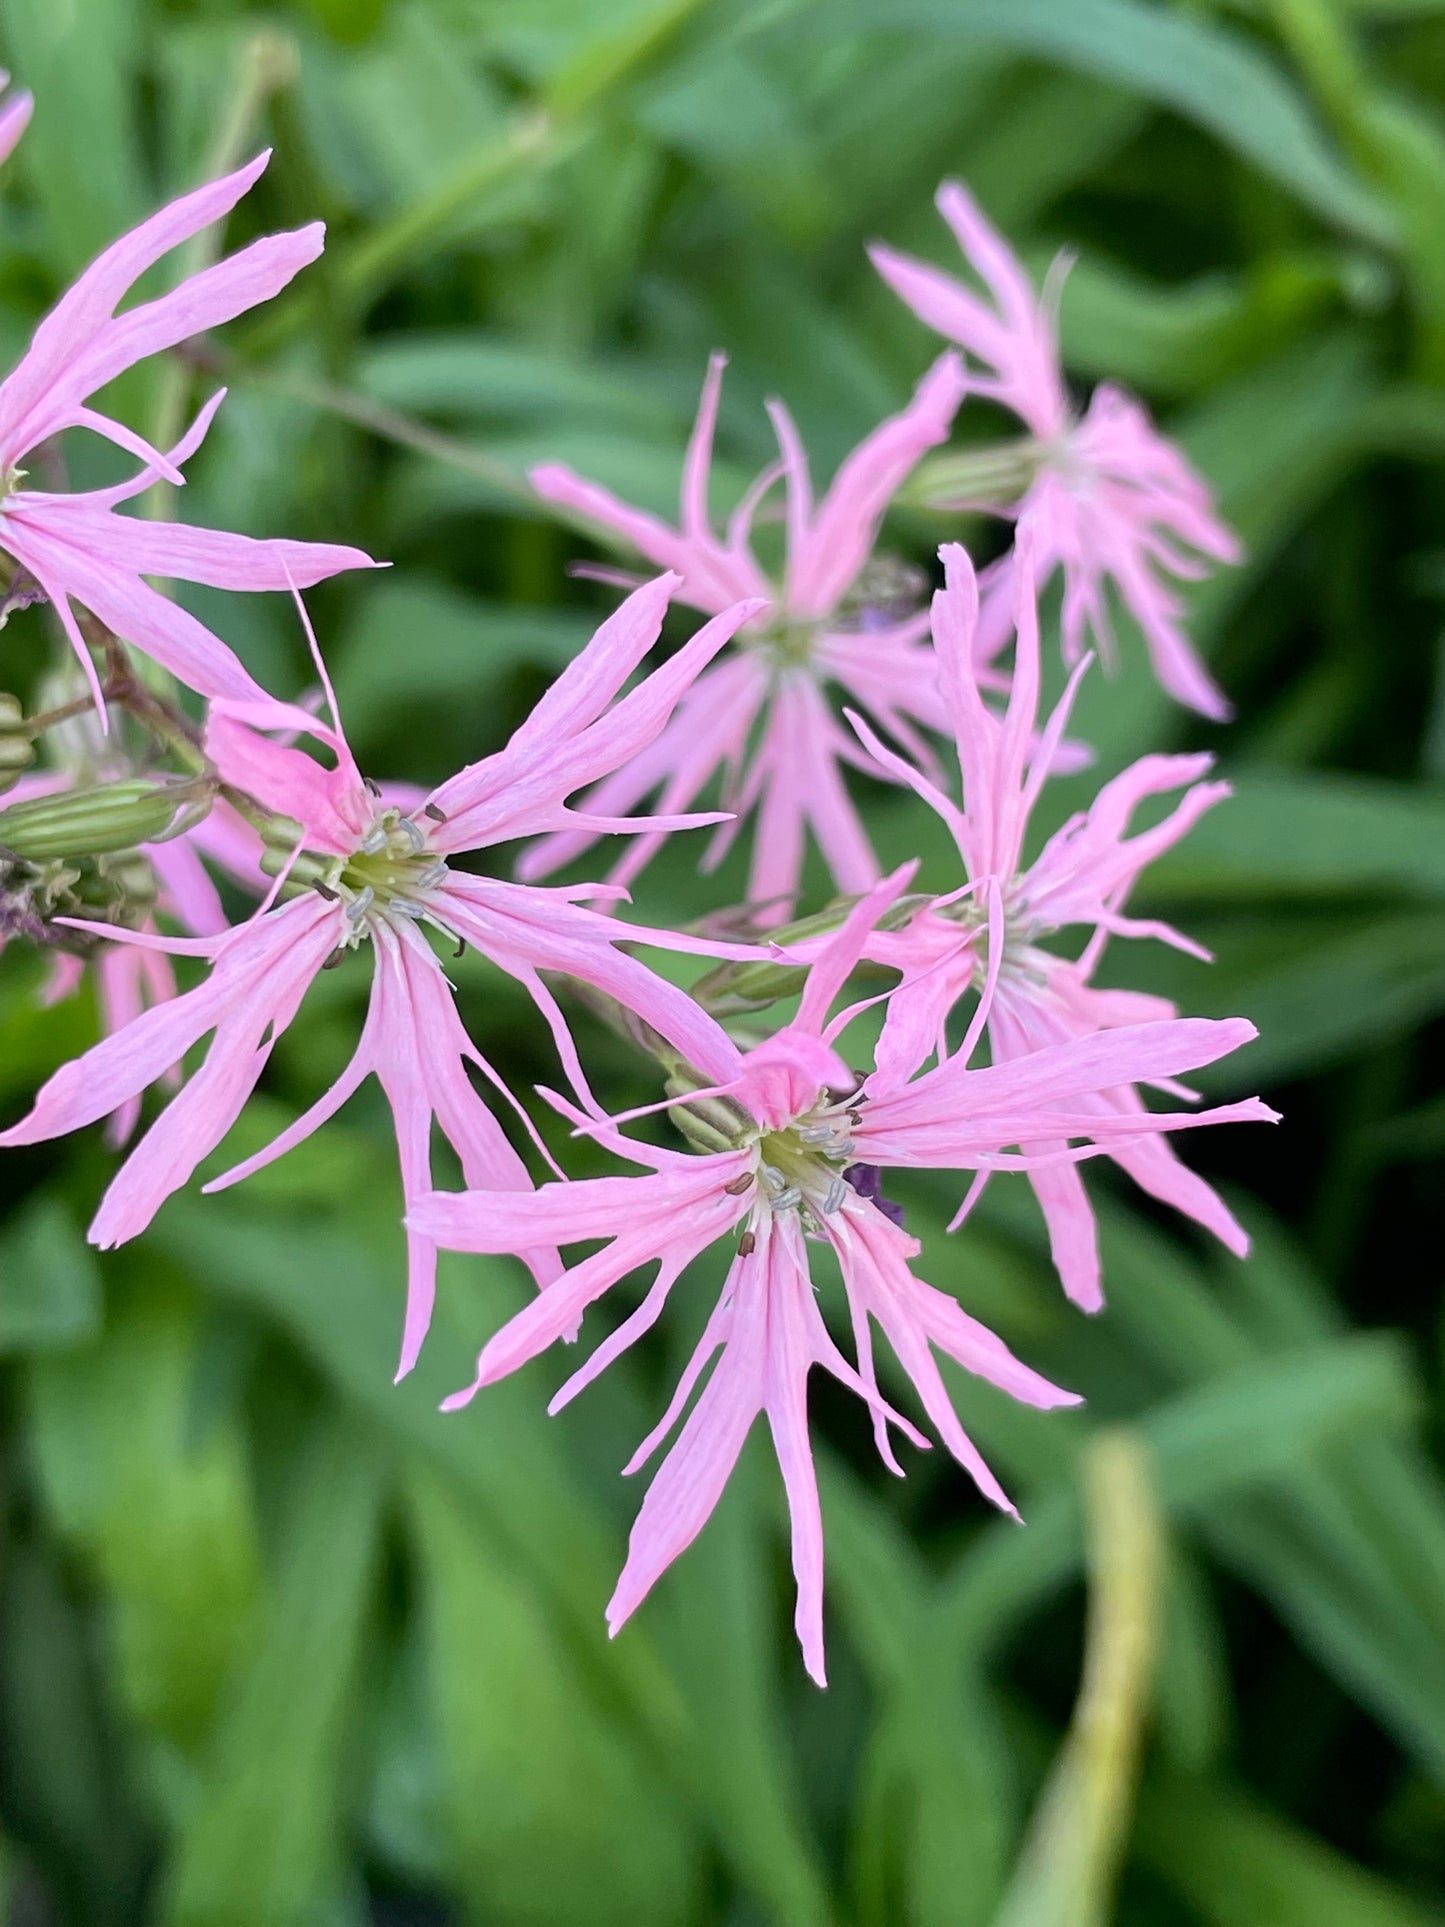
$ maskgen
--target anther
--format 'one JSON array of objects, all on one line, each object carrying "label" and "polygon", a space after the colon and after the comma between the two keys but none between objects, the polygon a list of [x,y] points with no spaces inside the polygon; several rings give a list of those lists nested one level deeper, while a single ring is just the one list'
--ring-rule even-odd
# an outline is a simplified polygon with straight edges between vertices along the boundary
[{"label": "anther", "polygon": [[327,970],[334,969],[344,961],[347,954],[346,948],[342,946],[333,951],[323,963],[322,969]]},{"label": "anther", "polygon": [[313,879],[311,888],[327,902],[336,902],[341,900],[338,892],[319,879]]},{"label": "anther", "polygon": [[364,918],[375,899],[375,891],[371,885],[365,885],[352,902],[347,906],[346,915],[349,922],[356,925]]},{"label": "anther", "polygon": [[458,938],[456,948],[453,954],[454,959],[461,959],[466,953],[468,948],[467,941],[463,938]]},{"label": "anther", "polygon": [[788,1188],[788,1180],[783,1172],[773,1165],[765,1163],[761,1166],[763,1178],[769,1190],[776,1196]]},{"label": "anther", "polygon": [[739,1239],[738,1252],[740,1257],[747,1257],[753,1254],[756,1247],[756,1235],[750,1230],[746,1230]]},{"label": "anther", "polygon": [[382,795],[380,785],[373,779],[369,777],[363,777],[363,785],[376,799],[380,800]]},{"label": "anther", "polygon": [[409,845],[413,854],[420,854],[426,847],[425,834],[415,822],[408,818],[400,818],[395,827]]},{"label": "anther", "polygon": [[433,802],[427,802],[423,808],[423,813],[438,823],[444,823],[448,820],[445,812]]},{"label": "anther", "polygon": [[790,1184],[783,1190],[775,1194],[771,1200],[773,1209],[779,1211],[796,1208],[802,1201],[802,1190],[795,1184]]},{"label": "anther", "polygon": [[754,1182],[754,1173],[750,1170],[743,1172],[736,1178],[723,1187],[725,1193],[735,1196],[743,1195]]},{"label": "anther", "polygon": [[823,1212],[828,1215],[835,1213],[843,1206],[850,1188],[842,1176],[835,1176],[831,1181],[823,1203]]},{"label": "anther", "polygon": [[382,824],[376,823],[360,844],[361,853],[368,855],[377,855],[385,849],[388,841],[388,832]]}]

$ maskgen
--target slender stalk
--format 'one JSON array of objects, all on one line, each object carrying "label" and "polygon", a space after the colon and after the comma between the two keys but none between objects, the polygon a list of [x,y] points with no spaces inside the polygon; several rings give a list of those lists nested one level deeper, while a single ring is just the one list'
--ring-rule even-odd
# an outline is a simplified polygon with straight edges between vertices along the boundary
[{"label": "slender stalk", "polygon": [[248,364],[233,368],[234,377],[240,382],[335,414],[381,438],[479,477],[522,504],[535,507],[537,499],[524,479],[501,463],[461,441],[362,396],[323,380]]}]

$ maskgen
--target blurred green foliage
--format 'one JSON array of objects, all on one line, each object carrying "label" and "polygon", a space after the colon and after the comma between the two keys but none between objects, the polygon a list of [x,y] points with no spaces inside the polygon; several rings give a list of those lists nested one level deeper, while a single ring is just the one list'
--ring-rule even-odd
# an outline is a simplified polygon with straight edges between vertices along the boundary
[{"label": "blurred green foliage", "polygon": [[[393,1159],[369,1100],[234,1197],[176,1199],[141,1244],[97,1260],[80,1234],[111,1161],[96,1139],[12,1155],[0,1168],[0,1892],[12,1922],[104,1927],[612,1926],[941,1927],[1422,1927],[1445,1918],[1445,1488],[1440,1475],[1441,1012],[1445,1007],[1445,5],[1429,0],[333,0],[252,14],[225,0],[0,0],[0,52],[39,104],[0,194],[0,348],[13,352],[63,280],[130,220],[264,135],[278,155],[234,232],[325,216],[328,254],[291,292],[214,345],[231,396],[185,490],[184,512],[213,525],[364,542],[395,568],[313,596],[355,738],[373,773],[428,780],[498,743],[606,604],[563,570],[585,544],[528,504],[525,464],[549,455],[666,509],[706,352],[732,352],[719,487],[736,487],[767,456],[763,395],[786,394],[822,472],[907,391],[928,344],[866,268],[870,235],[943,258],[930,192],[958,171],[1034,263],[1079,248],[1062,315],[1070,368],[1136,385],[1215,483],[1250,555],[1194,597],[1194,630],[1240,707],[1234,728],[1210,733],[1161,699],[1126,634],[1124,674],[1087,687],[1077,724],[1107,773],[1146,748],[1216,746],[1238,794],[1157,870],[1149,898],[1218,952],[1213,970],[1167,952],[1116,957],[1116,977],[1261,1024],[1262,1040],[1209,1085],[1271,1094],[1286,1125],[1187,1147],[1238,1199],[1258,1249],[1242,1266],[1115,1201],[1098,1175],[1110,1309],[1086,1322],[1060,1300],[1027,1194],[1000,1181],[965,1234],[946,1241],[947,1189],[920,1180],[906,1200],[932,1275],[1089,1405],[1043,1416],[959,1382],[963,1416],[1022,1500],[1027,1530],[994,1519],[937,1452],[896,1487],[872,1463],[861,1415],[815,1392],[828,1528],[832,1689],[816,1695],[791,1649],[775,1472],[749,1455],[712,1526],[613,1646],[601,1620],[636,1495],[616,1477],[693,1333],[673,1329],[551,1422],[547,1361],[445,1420],[434,1409],[523,1287],[501,1261],[449,1261],[423,1367],[393,1389],[402,1268]],[[0,968],[0,1094],[8,1114],[95,1030],[87,1005],[36,1011],[37,964],[13,951]],[[237,1137],[269,1137],[350,1049],[357,978],[326,978]],[[517,993],[470,962],[460,988],[475,1033],[518,1089],[556,1073]],[[196,606],[281,690],[305,680],[284,602],[197,595]],[[679,843],[644,883],[644,914],[688,917],[738,894],[737,869],[705,886]],[[152,433],[203,388],[185,365],[128,376],[115,406]],[[936,852],[918,810],[880,791],[869,804],[886,855]],[[592,1061],[619,1103],[653,1094],[619,1042],[586,1030]],[[40,611],[6,628],[7,684],[46,660]],[[1070,1738],[1088,1544],[1099,1576],[1085,1688]],[[924,561],[949,524],[911,514],[891,538]],[[700,1325],[707,1281],[674,1302]]]}]

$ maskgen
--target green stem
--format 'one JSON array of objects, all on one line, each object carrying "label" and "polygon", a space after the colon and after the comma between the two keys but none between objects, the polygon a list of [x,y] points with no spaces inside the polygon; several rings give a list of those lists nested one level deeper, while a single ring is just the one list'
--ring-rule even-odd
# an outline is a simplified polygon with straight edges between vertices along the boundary
[{"label": "green stem", "polygon": [[531,508],[538,502],[526,481],[503,464],[460,441],[375,402],[329,382],[245,364],[230,371],[238,381],[337,415],[383,439],[474,475]]}]

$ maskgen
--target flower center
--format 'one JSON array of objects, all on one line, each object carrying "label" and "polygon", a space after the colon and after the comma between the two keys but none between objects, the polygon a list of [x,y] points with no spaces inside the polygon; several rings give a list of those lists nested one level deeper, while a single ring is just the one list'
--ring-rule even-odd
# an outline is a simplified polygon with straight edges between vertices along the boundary
[{"label": "flower center", "polygon": [[766,660],[775,673],[811,667],[819,624],[812,621],[784,621],[770,625],[754,634],[744,636],[742,640]]},{"label": "flower center", "polygon": [[427,896],[447,875],[446,862],[429,849],[424,829],[399,809],[391,806],[380,813],[355,851],[335,861],[319,886],[345,901],[349,926],[348,947],[356,945],[367,932],[367,920],[374,915],[399,915],[415,921],[433,914]]},{"label": "flower center", "polygon": [[[1036,939],[1044,934],[1024,895],[1024,878],[1016,875],[1003,891],[1004,933],[1000,977],[1035,984],[1042,981],[1035,950]],[[975,984],[980,987],[986,979],[988,960],[988,914],[985,902],[976,893],[934,909],[932,915],[975,934],[973,950],[975,961]]]},{"label": "flower center", "polygon": [[813,667],[817,640],[824,632],[869,634],[887,630],[907,620],[922,607],[930,589],[926,573],[908,561],[885,553],[871,557],[833,611],[823,618],[780,619],[754,632],[743,632],[740,640],[765,658],[775,672]]},{"label": "flower center", "polygon": [[762,1133],[758,1140],[758,1170],[763,1195],[772,1212],[795,1210],[817,1220],[838,1211],[851,1193],[843,1172],[852,1161],[851,1128],[858,1114],[847,1105],[825,1100],[783,1127]]}]

